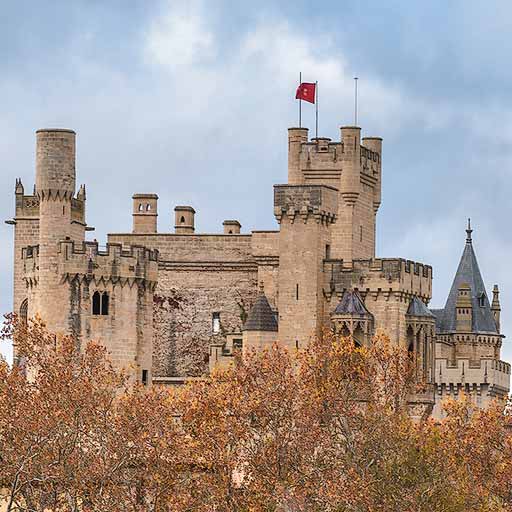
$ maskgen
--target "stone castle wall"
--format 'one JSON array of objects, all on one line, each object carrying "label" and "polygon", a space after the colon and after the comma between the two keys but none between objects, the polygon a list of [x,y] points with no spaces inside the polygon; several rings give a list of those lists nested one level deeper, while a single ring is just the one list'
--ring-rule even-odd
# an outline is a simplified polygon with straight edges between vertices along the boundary
[{"label": "stone castle wall", "polygon": [[[253,243],[251,235],[188,235],[164,234],[150,235],[110,234],[108,240],[128,246],[137,243],[159,251],[159,277],[153,300],[154,323],[153,358],[153,369],[155,376],[200,376],[207,372],[210,346],[228,333],[241,330],[245,316],[255,300],[258,288],[258,267],[252,255]],[[267,236],[260,235],[260,256],[265,257],[265,246],[271,247],[272,243]],[[220,314],[220,333],[214,333],[212,327],[213,313]]]}]

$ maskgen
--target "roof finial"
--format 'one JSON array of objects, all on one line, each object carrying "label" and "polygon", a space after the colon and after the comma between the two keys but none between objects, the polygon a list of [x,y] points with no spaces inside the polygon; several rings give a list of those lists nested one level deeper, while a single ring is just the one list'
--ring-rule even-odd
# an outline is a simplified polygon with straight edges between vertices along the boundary
[{"label": "roof finial", "polygon": [[467,236],[466,242],[470,244],[472,243],[472,235],[471,222],[470,218],[468,218],[468,226],[466,230]]}]

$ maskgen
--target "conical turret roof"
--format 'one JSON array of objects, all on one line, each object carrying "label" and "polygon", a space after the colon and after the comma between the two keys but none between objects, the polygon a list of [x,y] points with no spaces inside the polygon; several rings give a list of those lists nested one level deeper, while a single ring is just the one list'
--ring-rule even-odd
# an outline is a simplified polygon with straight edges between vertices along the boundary
[{"label": "conical turret roof", "polygon": [[444,309],[442,313],[438,318],[438,327],[441,332],[452,332],[456,330],[456,306],[459,288],[463,285],[468,285],[471,290],[472,320],[472,332],[497,333],[496,324],[492,313],[479,267],[472,243],[472,231],[469,221],[468,224],[466,244]]},{"label": "conical turret roof", "polygon": [[246,321],[243,327],[243,331],[257,331],[278,332],[278,324],[274,313],[264,293],[261,292],[250,310]]},{"label": "conical turret roof", "polygon": [[429,310],[423,301],[416,296],[414,296],[411,300],[408,308],[407,315],[419,317],[424,317],[435,318],[434,314]]},{"label": "conical turret roof", "polygon": [[359,294],[356,290],[347,290],[344,294],[341,300],[334,311],[334,315],[368,316],[372,316],[370,312],[367,309],[364,303]]}]

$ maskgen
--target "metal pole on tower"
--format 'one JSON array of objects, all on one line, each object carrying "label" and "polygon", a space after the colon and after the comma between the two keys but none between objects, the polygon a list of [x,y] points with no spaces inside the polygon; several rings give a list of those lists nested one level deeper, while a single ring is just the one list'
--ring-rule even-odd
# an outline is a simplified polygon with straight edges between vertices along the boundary
[{"label": "metal pole on tower", "polygon": [[355,126],[357,126],[358,120],[358,77],[354,77],[355,86],[354,97],[355,104],[354,105],[354,120]]},{"label": "metal pole on tower", "polygon": [[316,81],[315,84],[315,95],[316,117],[315,136],[318,140],[318,81]]},{"label": "metal pole on tower", "polygon": [[[301,128],[301,97],[299,97],[299,128]],[[299,88],[300,88],[302,81],[302,74],[300,71],[299,76]]]}]

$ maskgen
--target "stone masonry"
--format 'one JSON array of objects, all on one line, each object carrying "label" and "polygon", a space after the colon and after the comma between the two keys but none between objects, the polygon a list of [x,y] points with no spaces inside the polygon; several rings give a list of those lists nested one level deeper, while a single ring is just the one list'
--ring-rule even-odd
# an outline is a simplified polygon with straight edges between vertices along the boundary
[{"label": "stone masonry", "polygon": [[495,398],[503,399],[509,391],[510,366],[499,359],[502,339],[499,324],[500,307],[497,286],[489,304],[473,251],[464,256],[445,309],[430,311],[427,307],[432,295],[432,267],[402,258],[377,258],[375,252],[376,218],[381,201],[382,165],[382,138],[361,136],[360,127],[341,127],[339,141],[323,138],[309,139],[306,127],[288,129],[288,183],[274,186],[274,211],[278,230],[243,233],[237,219],[226,220],[215,234],[195,233],[195,209],[188,205],[174,207],[174,234],[158,231],[159,199],[155,193],[135,193],[132,198],[133,232],[109,234],[106,249],[84,239],[90,229],[85,220],[86,187],[75,188],[75,134],[72,130],[48,129],[36,133],[36,184],[32,195],[26,195],[22,182],[16,179],[14,219],[6,221],[14,226],[14,310],[25,319],[39,314],[56,335],[72,335],[80,348],[92,338],[105,344],[117,366],[128,368],[134,378],[148,384],[178,384],[189,378],[204,376],[216,366],[230,364],[237,350],[260,349],[277,341],[291,350],[300,349],[327,327],[353,337],[357,345],[369,344],[378,329],[387,333],[393,342],[407,349],[416,362],[418,379],[424,383],[425,392],[411,399],[419,415],[433,411],[437,417],[442,417],[441,398],[469,392],[482,407]]}]

